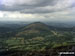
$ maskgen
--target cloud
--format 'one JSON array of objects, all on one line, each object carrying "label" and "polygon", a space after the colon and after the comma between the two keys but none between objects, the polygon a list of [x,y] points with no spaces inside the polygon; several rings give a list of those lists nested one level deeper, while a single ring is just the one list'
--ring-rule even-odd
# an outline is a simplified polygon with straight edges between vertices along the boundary
[{"label": "cloud", "polygon": [[74,14],[75,10],[75,0],[0,0],[0,20],[18,20],[22,21],[20,20],[31,21],[51,21],[55,20],[53,21],[57,20],[55,21],[62,20],[62,21],[65,20],[63,21],[67,20],[65,21],[73,19],[71,20],[74,20],[75,16],[75,12]]},{"label": "cloud", "polygon": [[17,12],[11,12],[3,11],[5,12],[0,11],[0,13],[1,17],[0,15],[0,20],[12,20],[10,21],[14,20],[25,21],[35,21],[44,19],[44,18],[43,14],[42,16],[35,14],[28,14]]},{"label": "cloud", "polygon": [[71,7],[74,7],[75,0],[0,0],[1,4],[0,2],[0,10],[3,11],[16,11],[24,13],[49,13],[57,11],[59,11],[67,9]]},{"label": "cloud", "polygon": [[70,10],[63,10],[65,11],[61,11],[52,13],[47,13],[43,14],[45,13],[41,14],[30,14],[32,13],[29,14],[17,12],[11,12],[3,11],[5,12],[0,11],[0,16],[1,14],[0,19],[1,20],[9,20],[13,21],[11,20],[17,21],[15,20],[22,21],[70,21],[75,20],[74,17],[75,19],[75,14],[73,15],[72,16],[72,11]]},{"label": "cloud", "polygon": [[[7,6],[12,6],[17,5],[15,6],[22,5],[27,5],[25,6],[29,5],[28,6],[34,5],[38,5],[42,6],[42,5],[48,5],[49,3],[52,4],[52,2],[56,1],[54,0],[2,0],[2,3],[0,4]],[[43,3],[44,3],[45,4],[43,4]],[[41,4],[41,5],[40,5],[40,4]]]}]

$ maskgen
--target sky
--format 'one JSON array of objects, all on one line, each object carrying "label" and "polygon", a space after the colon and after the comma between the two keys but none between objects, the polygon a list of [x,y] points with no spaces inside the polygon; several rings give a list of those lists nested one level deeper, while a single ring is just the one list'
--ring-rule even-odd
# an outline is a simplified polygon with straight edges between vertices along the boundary
[{"label": "sky", "polygon": [[69,21],[67,22],[71,21],[75,21],[75,0],[0,0],[0,21],[59,21],[66,22]]}]

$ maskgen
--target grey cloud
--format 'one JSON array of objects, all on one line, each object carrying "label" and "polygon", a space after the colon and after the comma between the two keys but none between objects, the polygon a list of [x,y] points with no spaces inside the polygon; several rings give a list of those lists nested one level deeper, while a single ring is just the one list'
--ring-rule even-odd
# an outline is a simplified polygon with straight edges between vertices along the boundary
[{"label": "grey cloud", "polygon": [[[12,3],[10,0],[11,4],[8,4],[8,7],[7,4],[0,4],[0,11],[17,11],[22,13],[51,13],[52,12],[63,10],[67,8],[74,7],[73,5],[72,6],[67,6],[67,7],[63,4],[61,5],[61,3],[63,1],[65,2],[65,0],[62,0],[61,2],[60,0],[28,0],[28,1],[25,0],[21,0],[18,2],[18,0],[13,0],[15,3]],[[9,3],[9,0],[7,0],[8,2]],[[57,6],[57,3],[59,6]],[[60,1],[60,4],[59,1]],[[60,7],[60,8],[57,8]],[[26,2],[28,2],[26,3]],[[12,5],[10,6],[10,5]],[[68,1],[68,0],[67,1]],[[21,1],[21,2],[20,1]],[[63,8],[64,7],[64,8]]]},{"label": "grey cloud", "polygon": [[[4,11],[8,11],[6,10],[11,11],[15,11],[27,9],[32,9],[33,7],[33,9],[37,7],[42,7],[50,5],[50,6],[54,5],[55,0],[34,0],[29,4],[24,3],[26,4],[20,4],[21,3],[17,1],[18,2],[14,1],[17,2],[13,5],[11,7],[9,3],[9,6],[6,6],[6,4],[4,5],[5,4],[0,5],[0,10]],[[26,3],[26,0],[22,0],[23,3],[25,1]],[[35,4],[31,3],[35,1],[36,3]],[[10,1],[8,0],[7,0],[8,2]],[[18,3],[19,3],[19,4],[15,4]]]}]

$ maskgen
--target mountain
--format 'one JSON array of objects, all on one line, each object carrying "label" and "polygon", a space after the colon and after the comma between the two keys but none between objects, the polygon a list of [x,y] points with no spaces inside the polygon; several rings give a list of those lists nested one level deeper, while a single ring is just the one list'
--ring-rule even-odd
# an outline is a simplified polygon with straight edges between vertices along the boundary
[{"label": "mountain", "polygon": [[40,30],[44,31],[48,31],[49,30],[49,26],[43,23],[39,22],[34,22],[36,23],[32,23],[23,28],[23,30],[35,30],[42,31]]},{"label": "mountain", "polygon": [[15,35],[19,35],[18,36],[27,34],[29,35],[30,34],[40,34],[41,33],[42,34],[50,32],[50,27],[47,25],[43,23],[39,22],[36,22],[32,23],[27,25],[27,26],[20,28],[19,32]]},{"label": "mountain", "polygon": [[37,36],[42,35],[46,34],[44,35],[48,34],[52,34],[52,31],[55,31],[53,32],[58,31],[56,32],[61,31],[66,31],[64,32],[69,31],[67,32],[71,31],[75,31],[71,28],[67,28],[63,27],[63,28],[58,27],[50,26],[44,23],[40,22],[33,22],[35,23],[31,23],[25,26],[20,28],[21,29],[18,29],[16,36],[20,36],[20,37],[28,35],[32,36],[32,34],[35,35],[39,35]]}]

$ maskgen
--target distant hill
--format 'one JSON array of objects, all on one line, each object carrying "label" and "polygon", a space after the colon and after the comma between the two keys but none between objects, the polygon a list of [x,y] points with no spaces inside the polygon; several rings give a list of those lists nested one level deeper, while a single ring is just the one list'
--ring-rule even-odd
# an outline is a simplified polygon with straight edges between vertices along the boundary
[{"label": "distant hill", "polygon": [[[69,28],[67,28],[63,27],[63,28],[51,26],[46,24],[47,23],[37,22],[33,22],[35,23],[31,23],[26,25],[19,26],[19,25],[10,24],[10,27],[5,27],[7,26],[1,27],[0,28],[0,33],[4,33],[12,31],[13,33],[10,34],[12,35],[13,34],[17,36],[20,36],[32,34],[38,34],[36,35],[47,33],[49,32],[50,34],[52,30],[55,31],[74,31],[75,27]],[[13,26],[14,26],[14,27],[13,28]]]},{"label": "distant hill", "polygon": [[44,31],[48,31],[50,29],[49,26],[43,23],[40,22],[37,22],[29,24],[22,29],[23,30],[35,30],[42,31],[40,30]]},{"label": "distant hill", "polygon": [[18,35],[23,34],[27,33],[25,34],[29,33],[27,34],[31,33],[29,34],[34,33],[38,33],[36,34],[41,33],[42,33],[46,32],[44,33],[48,32],[47,33],[53,30],[56,31],[72,31],[72,28],[64,28],[66,27],[62,28],[58,27],[50,26],[44,23],[40,22],[36,22],[29,24],[25,26],[18,29]]},{"label": "distant hill", "polygon": [[20,28],[17,34],[15,34],[19,36],[22,35],[22,36],[28,34],[26,35],[33,34],[42,34],[50,32],[50,27],[47,25],[43,23],[39,22],[36,22],[32,23],[27,25],[27,26]]}]

